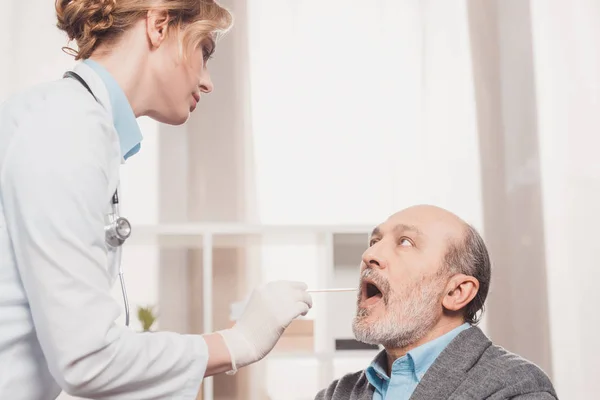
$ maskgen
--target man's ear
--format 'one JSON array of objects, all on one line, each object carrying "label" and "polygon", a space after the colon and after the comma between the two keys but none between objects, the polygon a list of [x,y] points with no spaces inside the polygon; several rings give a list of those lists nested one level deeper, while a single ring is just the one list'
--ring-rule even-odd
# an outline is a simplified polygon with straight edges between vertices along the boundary
[{"label": "man's ear", "polygon": [[451,278],[446,287],[446,291],[442,303],[444,308],[451,311],[458,311],[467,306],[476,295],[479,289],[479,282],[475,277],[463,274],[457,274]]},{"label": "man's ear", "polygon": [[146,25],[147,33],[151,46],[155,48],[159,47],[165,39],[167,35],[168,27],[170,20],[167,10],[158,10],[154,9],[147,12]]}]

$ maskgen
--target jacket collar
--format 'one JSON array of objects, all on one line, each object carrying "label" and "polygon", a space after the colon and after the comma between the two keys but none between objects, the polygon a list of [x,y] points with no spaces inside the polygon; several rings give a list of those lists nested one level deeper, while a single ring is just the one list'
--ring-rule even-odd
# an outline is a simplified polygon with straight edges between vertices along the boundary
[{"label": "jacket collar", "polygon": [[390,374],[387,373],[388,365],[388,360],[385,350],[380,353],[366,370],[366,375],[369,381],[377,390],[382,391],[384,383],[383,380],[389,381],[393,375],[408,375],[416,377],[418,383],[443,350],[447,347],[450,342],[463,331],[472,327],[467,322],[460,326],[445,334],[435,339],[413,349],[405,355],[394,361]]},{"label": "jacket collar", "polygon": [[[463,331],[447,346],[429,369],[422,379],[411,397],[411,400],[419,400],[449,398],[450,396],[467,376],[467,372],[475,365],[483,354],[492,344],[485,334],[477,327],[474,326]],[[444,382],[444,385],[439,385],[439,382]]]}]

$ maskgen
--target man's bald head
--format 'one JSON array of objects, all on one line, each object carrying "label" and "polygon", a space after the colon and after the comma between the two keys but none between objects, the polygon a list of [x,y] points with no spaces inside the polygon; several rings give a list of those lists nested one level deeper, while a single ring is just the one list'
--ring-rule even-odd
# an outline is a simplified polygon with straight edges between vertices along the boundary
[{"label": "man's bald head", "polygon": [[444,318],[459,318],[471,323],[477,322],[476,314],[482,307],[488,292],[490,277],[490,261],[483,241],[475,229],[451,212],[431,205],[417,205],[395,213],[373,230],[368,248],[363,255],[361,270],[361,289],[358,301],[358,311],[354,326],[358,338],[389,346],[400,347],[425,335]]},{"label": "man's bald head", "polygon": [[422,232],[427,232],[431,238],[444,237],[449,240],[460,240],[465,236],[467,224],[464,221],[454,214],[440,207],[429,205],[416,205],[400,211],[390,216],[380,227],[383,225],[389,226],[401,224],[419,227]]}]

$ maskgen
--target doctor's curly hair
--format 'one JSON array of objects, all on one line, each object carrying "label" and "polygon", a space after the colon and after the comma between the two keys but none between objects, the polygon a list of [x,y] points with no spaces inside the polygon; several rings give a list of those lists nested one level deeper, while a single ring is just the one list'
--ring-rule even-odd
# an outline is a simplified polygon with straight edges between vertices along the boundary
[{"label": "doctor's curly hair", "polygon": [[182,35],[182,43],[188,54],[190,50],[195,49],[203,39],[209,36],[216,40],[216,36],[223,34],[232,26],[233,18],[230,12],[213,0],[60,0],[56,0],[57,27],[61,30],[66,32],[70,40],[76,41],[78,50],[67,49],[74,53],[76,60],[89,58],[101,44],[109,44],[118,38],[133,25],[144,18],[150,10],[163,10],[167,12],[170,20],[169,26]]}]

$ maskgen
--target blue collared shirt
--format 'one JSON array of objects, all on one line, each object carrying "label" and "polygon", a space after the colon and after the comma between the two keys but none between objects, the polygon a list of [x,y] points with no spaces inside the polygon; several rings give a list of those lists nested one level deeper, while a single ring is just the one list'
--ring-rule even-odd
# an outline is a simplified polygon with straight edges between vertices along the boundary
[{"label": "blue collared shirt", "polygon": [[391,378],[387,374],[387,356],[385,352],[380,353],[378,356],[366,370],[366,375],[371,385],[375,388],[373,396],[373,400],[378,400],[391,399],[398,400],[409,399],[419,383],[423,376],[439,355],[456,336],[461,332],[471,327],[467,322],[444,335],[436,339],[411,350],[404,356],[396,360],[392,365]]},{"label": "blue collared shirt", "polygon": [[138,152],[140,148],[143,137],[134,113],[128,100],[123,90],[109,72],[102,66],[98,63],[89,59],[82,61],[94,70],[100,77],[106,86],[108,91],[112,110],[114,125],[119,137],[121,152],[125,160]]}]

